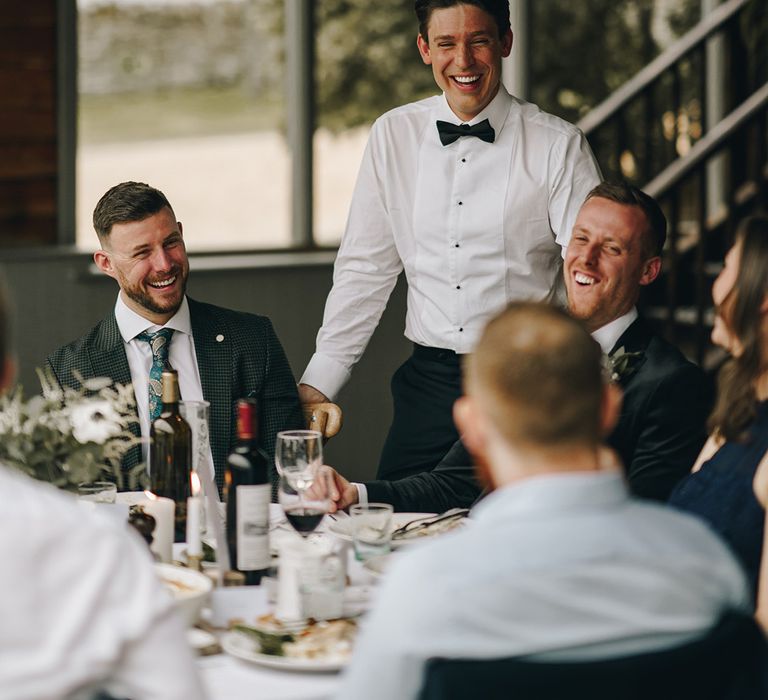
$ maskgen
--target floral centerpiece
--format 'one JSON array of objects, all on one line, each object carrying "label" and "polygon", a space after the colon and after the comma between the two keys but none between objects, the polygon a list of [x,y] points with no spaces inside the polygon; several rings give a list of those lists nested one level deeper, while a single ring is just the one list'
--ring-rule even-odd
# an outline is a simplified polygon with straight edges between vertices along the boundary
[{"label": "floral centerpiece", "polygon": [[143,463],[125,475],[120,468],[121,456],[142,440],[130,432],[131,423],[137,423],[133,386],[117,384],[106,378],[84,379],[76,373],[80,389],[61,388],[51,375],[38,369],[43,394],[25,401],[20,388],[0,398],[0,463],[15,467],[37,479],[49,482],[63,489],[74,490],[81,483],[107,479],[115,482],[119,488],[133,488],[140,479],[139,474],[145,472]]}]

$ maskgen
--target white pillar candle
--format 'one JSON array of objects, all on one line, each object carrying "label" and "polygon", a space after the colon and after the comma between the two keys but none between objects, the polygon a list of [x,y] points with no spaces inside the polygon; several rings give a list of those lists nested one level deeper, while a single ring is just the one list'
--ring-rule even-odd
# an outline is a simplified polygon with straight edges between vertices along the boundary
[{"label": "white pillar candle", "polygon": [[152,516],[156,522],[153,534],[153,539],[150,549],[165,563],[172,563],[172,547],[174,539],[174,527],[175,505],[173,499],[156,496],[150,492],[145,491],[147,499],[140,503],[145,513]]},{"label": "white pillar candle", "polygon": [[202,556],[201,528],[201,519],[202,501],[199,495],[201,486],[197,473],[193,472],[191,476],[191,486],[192,494],[187,501],[187,527],[186,531],[187,553],[188,556]]}]

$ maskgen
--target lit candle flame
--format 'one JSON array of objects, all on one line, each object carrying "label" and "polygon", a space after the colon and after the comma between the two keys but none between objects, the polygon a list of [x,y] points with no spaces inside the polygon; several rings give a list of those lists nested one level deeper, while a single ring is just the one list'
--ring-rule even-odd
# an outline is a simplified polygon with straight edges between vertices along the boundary
[{"label": "lit candle flame", "polygon": [[144,493],[146,497],[150,500],[157,500],[157,496],[150,491],[145,489]]},{"label": "lit candle flame", "polygon": [[192,496],[195,497],[199,495],[201,490],[201,484],[200,479],[196,471],[191,472],[191,488]]}]

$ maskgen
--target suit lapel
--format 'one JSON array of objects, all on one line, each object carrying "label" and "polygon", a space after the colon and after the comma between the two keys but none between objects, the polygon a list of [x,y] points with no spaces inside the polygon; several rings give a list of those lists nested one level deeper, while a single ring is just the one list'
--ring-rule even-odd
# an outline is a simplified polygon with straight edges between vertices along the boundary
[{"label": "suit lapel", "polygon": [[621,379],[620,383],[623,387],[629,379],[639,370],[646,361],[645,352],[652,338],[653,334],[647,323],[640,315],[624,332],[619,338],[609,353],[611,357],[619,350],[623,348],[624,352],[629,353],[643,353],[642,357],[638,358],[634,365],[634,370],[628,377]]},{"label": "suit lapel", "polygon": [[188,298],[194,343],[203,397],[210,402],[209,417],[209,432],[214,465],[224,464],[231,442],[232,388],[231,370],[232,366],[232,346],[228,330],[220,320],[207,312],[207,308]]}]

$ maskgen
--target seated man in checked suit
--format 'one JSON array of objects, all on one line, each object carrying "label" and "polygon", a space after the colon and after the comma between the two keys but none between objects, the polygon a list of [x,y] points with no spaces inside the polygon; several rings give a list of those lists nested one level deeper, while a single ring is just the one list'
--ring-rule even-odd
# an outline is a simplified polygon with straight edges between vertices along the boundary
[{"label": "seated man in checked suit", "polygon": [[[62,386],[76,386],[75,369],[85,378],[104,376],[120,383],[134,383],[141,436],[148,436],[150,423],[160,410],[154,372],[167,361],[178,371],[182,399],[210,401],[210,445],[217,486],[222,489],[225,460],[236,439],[235,401],[240,398],[255,397],[259,405],[259,444],[271,457],[277,431],[304,426],[295,381],[282,347],[268,318],[195,301],[185,295],[189,266],[181,226],[164,194],[143,183],[125,182],[111,188],[97,204],[92,219],[102,247],[93,254],[97,267],[117,281],[120,289],[113,312],[77,340],[56,350],[48,358],[48,365]],[[123,466],[127,469],[142,460],[141,452],[136,448],[126,455]]]},{"label": "seated man in checked suit", "polygon": [[[618,452],[633,495],[665,502],[675,484],[690,470],[706,438],[705,423],[711,400],[709,384],[701,370],[684,358],[680,351],[657,335],[635,309],[641,288],[655,280],[661,269],[661,253],[666,237],[666,219],[654,199],[630,185],[602,183],[590,192],[577,217],[565,255],[564,274],[570,314],[583,321],[606,355],[609,372],[624,391],[623,411],[606,442]],[[455,506],[469,507],[482,493],[467,450],[459,440],[433,471],[394,481],[375,481],[353,485],[328,466],[326,478],[339,509],[363,500],[392,503],[397,510],[439,512]]]}]

